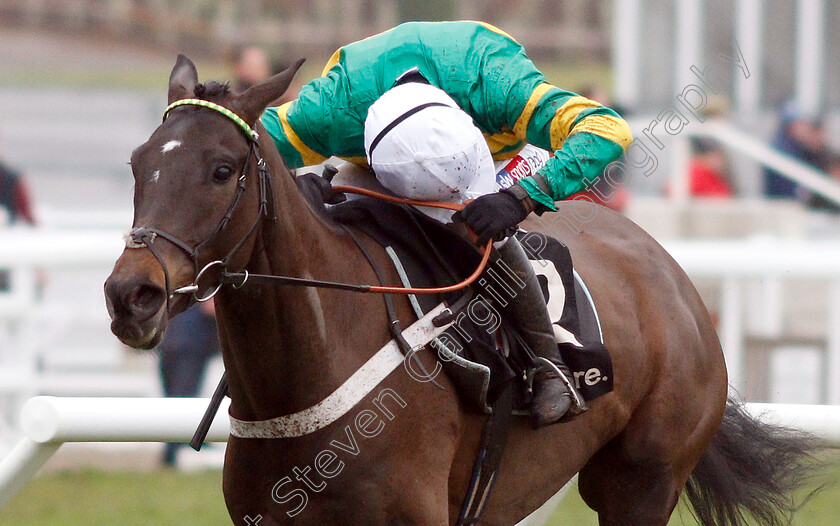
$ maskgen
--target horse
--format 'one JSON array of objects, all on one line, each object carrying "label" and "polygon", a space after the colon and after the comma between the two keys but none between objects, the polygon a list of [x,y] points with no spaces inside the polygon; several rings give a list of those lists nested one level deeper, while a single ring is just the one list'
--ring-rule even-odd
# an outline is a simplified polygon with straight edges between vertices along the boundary
[{"label": "horse", "polygon": [[[104,289],[113,334],[132,347],[150,350],[160,341],[170,319],[196,300],[186,290],[214,297],[233,420],[264,421],[305,411],[322,402],[393,338],[382,296],[347,290],[252,283],[220,285],[219,270],[247,273],[346,283],[401,283],[383,247],[327,219],[303,196],[258,117],[285,92],[301,62],[238,95],[217,82],[200,84],[194,63],[180,54],[169,80],[167,118],[130,156],[135,181],[133,227]],[[705,525],[736,526],[752,514],[766,524],[780,524],[793,508],[787,492],[798,485],[811,449],[806,437],[753,420],[729,394],[724,358],[713,322],[687,275],[655,240],[625,217],[604,207],[568,229],[576,202],[559,202],[558,212],[527,220],[524,226],[556,237],[566,244],[599,309],[604,339],[613,359],[615,390],[590,402],[588,411],[567,422],[533,431],[524,418],[512,417],[504,461],[484,510],[482,525],[512,525],[530,514],[579,473],[579,493],[604,526],[666,526],[684,488],[695,514]],[[463,403],[445,374],[436,378],[444,389],[417,380],[399,367],[359,401],[328,424],[298,436],[274,438],[229,437],[223,472],[223,493],[233,524],[272,524],[454,525],[466,492],[486,416]],[[407,298],[393,297],[399,320],[416,320]],[[416,354],[428,370],[435,368],[435,354],[427,347]]]}]

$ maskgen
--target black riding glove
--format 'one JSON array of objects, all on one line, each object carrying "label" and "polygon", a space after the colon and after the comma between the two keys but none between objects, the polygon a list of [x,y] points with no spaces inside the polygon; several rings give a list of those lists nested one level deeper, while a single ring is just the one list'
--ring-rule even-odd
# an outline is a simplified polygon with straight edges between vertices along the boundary
[{"label": "black riding glove", "polygon": [[342,193],[336,193],[333,189],[331,183],[323,177],[312,173],[307,173],[300,176],[296,177],[296,182],[301,190],[308,195],[313,194],[321,198],[324,203],[333,205],[346,201],[347,197]]},{"label": "black riding glove", "polygon": [[530,197],[520,198],[507,188],[496,193],[481,196],[465,206],[462,210],[452,216],[453,222],[464,222],[477,236],[476,245],[483,246],[490,240],[499,241],[513,234],[516,230],[517,225],[527,217],[533,208],[529,206]]}]

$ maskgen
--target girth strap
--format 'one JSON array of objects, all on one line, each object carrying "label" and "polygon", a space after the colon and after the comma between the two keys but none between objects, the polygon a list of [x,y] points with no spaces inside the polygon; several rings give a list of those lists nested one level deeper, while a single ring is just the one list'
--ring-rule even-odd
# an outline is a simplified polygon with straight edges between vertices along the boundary
[{"label": "girth strap", "polygon": [[[514,391],[510,382],[492,406],[490,416],[484,425],[479,450],[474,464],[472,477],[462,505],[457,526],[465,526],[478,524],[495,482],[507,442],[510,417],[513,407]],[[404,286],[408,289],[412,286],[400,260],[393,248],[389,246],[385,248],[394,265]],[[408,298],[418,318],[422,318],[424,314],[415,296],[409,293]],[[437,348],[446,347],[443,342],[436,338],[434,340]]]},{"label": "girth strap", "polygon": [[494,484],[498,477],[499,471],[509,434],[509,425],[513,406],[514,392],[513,385],[511,381],[503,390],[499,397],[492,405],[492,412],[485,424],[483,430],[478,454],[473,469],[473,473],[456,526],[468,526],[478,524],[490,496]]},{"label": "girth strap", "polygon": [[[434,385],[443,390],[445,388],[430,375],[416,353],[411,353],[412,348],[402,335],[401,323],[397,316],[391,295],[386,293],[383,297],[389,321],[389,329],[394,339],[406,357],[412,359],[424,376],[424,378],[429,378]],[[373,270],[376,275],[380,285],[385,285],[384,275],[368,251],[361,242],[357,234],[345,225],[341,225],[344,229],[351,237]]]},{"label": "girth strap", "polygon": [[[231,435],[240,438],[288,438],[304,436],[329,426],[344,415],[367,396],[387,377],[404,362],[405,358],[395,341],[391,340],[364,364],[339,387],[316,405],[295,413],[261,421],[242,421],[230,415]],[[445,305],[441,304],[428,314],[408,327],[401,335],[411,348],[417,349],[424,346],[451,326],[452,321],[445,325],[437,326],[431,321],[445,310]]]}]

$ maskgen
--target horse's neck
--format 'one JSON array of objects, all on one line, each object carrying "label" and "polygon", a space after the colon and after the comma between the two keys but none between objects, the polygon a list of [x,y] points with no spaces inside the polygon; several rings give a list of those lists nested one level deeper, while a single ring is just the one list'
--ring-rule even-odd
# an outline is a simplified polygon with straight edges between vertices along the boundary
[{"label": "horse's neck", "polygon": [[[247,286],[239,290],[225,290],[220,297],[219,317],[234,417],[245,419],[264,419],[299,411],[320,401],[339,385],[375,350],[347,333],[359,309],[382,310],[381,298],[364,298],[357,294],[302,287],[268,285],[251,288]],[[248,266],[249,272],[351,282],[370,278],[370,270],[358,250],[345,233],[328,223],[308,208],[291,180],[274,180],[278,216],[263,250],[257,250]],[[361,325],[356,331],[369,330]]]}]

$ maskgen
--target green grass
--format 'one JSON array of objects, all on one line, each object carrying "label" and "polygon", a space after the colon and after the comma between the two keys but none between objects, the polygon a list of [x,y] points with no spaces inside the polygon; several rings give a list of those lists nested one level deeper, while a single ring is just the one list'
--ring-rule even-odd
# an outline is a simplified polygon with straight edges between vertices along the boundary
[{"label": "green grass", "polygon": [[[225,509],[221,491],[221,472],[212,470],[189,473],[169,471],[145,472],[105,472],[88,471],[62,472],[40,476],[33,480],[0,511],[0,524],[7,526],[105,526],[117,524],[124,526],[197,526],[231,524]],[[799,511],[792,522],[792,526],[822,526],[838,524],[840,515],[840,486],[830,486],[818,494]],[[572,489],[549,521],[549,526],[597,526],[597,516],[581,500],[576,489]],[[681,504],[670,524],[674,526],[697,524]],[[840,456],[834,454],[829,458],[833,463],[826,476],[840,481]],[[799,494],[800,499],[810,490],[803,490]]]},{"label": "green grass", "polygon": [[118,524],[122,526],[180,526],[230,524],[221,493],[221,472],[210,470],[191,473],[181,473],[173,471],[143,472],[108,472],[94,471],[62,472],[40,476],[33,480],[0,511],[0,524],[7,526],[106,526]]}]

